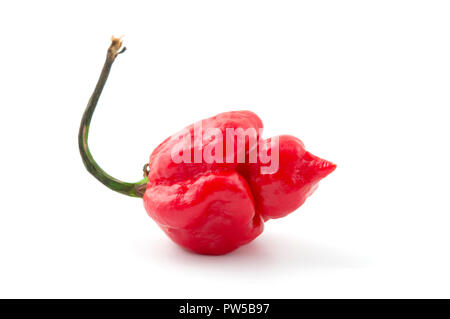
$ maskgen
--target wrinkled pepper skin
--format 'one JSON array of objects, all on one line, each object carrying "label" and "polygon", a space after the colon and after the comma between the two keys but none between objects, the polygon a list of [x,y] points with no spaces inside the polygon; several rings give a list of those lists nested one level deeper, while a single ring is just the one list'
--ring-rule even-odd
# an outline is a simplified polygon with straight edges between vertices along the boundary
[{"label": "wrinkled pepper skin", "polygon": [[[265,221],[285,216],[299,208],[314,191],[320,181],[335,169],[336,165],[313,155],[306,150],[302,142],[295,137],[283,135],[278,137],[277,144],[271,144],[271,139],[265,140],[258,134],[256,139],[261,140],[263,146],[269,149],[275,145],[279,148],[279,169],[273,174],[262,174],[260,168],[262,164],[260,160],[255,163],[239,163],[235,160],[231,163],[227,163],[224,156],[223,163],[176,163],[172,160],[171,151],[178,142],[177,134],[167,139],[156,148],[150,156],[148,182],[143,198],[146,211],[175,243],[191,251],[202,254],[219,255],[228,253],[250,242],[262,233]],[[247,111],[225,112],[202,121],[202,129],[220,128],[225,142],[226,128],[254,128],[258,132],[263,128],[262,122],[255,113]],[[209,144],[217,141],[203,137],[201,146],[202,150]],[[194,124],[184,129],[194,134]],[[246,139],[246,147],[247,157],[250,144]],[[239,155],[235,147],[235,158]],[[195,147],[191,144],[192,154]]]}]

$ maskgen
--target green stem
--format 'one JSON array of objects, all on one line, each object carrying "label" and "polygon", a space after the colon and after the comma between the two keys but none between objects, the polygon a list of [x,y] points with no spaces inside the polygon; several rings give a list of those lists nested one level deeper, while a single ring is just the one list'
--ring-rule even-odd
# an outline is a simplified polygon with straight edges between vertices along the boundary
[{"label": "green stem", "polygon": [[135,183],[129,183],[121,181],[107,174],[95,161],[89,149],[88,142],[88,138],[90,123],[97,104],[111,69],[111,67],[117,56],[125,51],[125,47],[121,49],[122,45],[121,39],[112,37],[112,42],[108,50],[106,60],[96,86],[88,103],[82,118],[78,136],[79,150],[84,164],[87,170],[99,181],[109,188],[120,193],[134,197],[143,197],[146,185],[148,181],[147,177]]}]

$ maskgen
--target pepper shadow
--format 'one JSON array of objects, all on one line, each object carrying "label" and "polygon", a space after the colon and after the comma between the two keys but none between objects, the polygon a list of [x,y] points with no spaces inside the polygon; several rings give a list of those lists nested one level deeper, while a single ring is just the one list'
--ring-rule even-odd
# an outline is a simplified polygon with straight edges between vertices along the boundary
[{"label": "pepper shadow", "polygon": [[186,250],[168,241],[155,243],[146,243],[145,248],[142,242],[137,247],[139,255],[154,262],[155,257],[169,267],[182,267],[185,272],[190,268],[194,271],[201,271],[222,273],[227,272],[244,272],[255,275],[256,273],[277,270],[284,275],[293,273],[303,269],[327,269],[360,268],[367,264],[363,258],[319,244],[292,235],[266,232],[263,236],[244,246],[226,255],[217,256],[199,255]]}]

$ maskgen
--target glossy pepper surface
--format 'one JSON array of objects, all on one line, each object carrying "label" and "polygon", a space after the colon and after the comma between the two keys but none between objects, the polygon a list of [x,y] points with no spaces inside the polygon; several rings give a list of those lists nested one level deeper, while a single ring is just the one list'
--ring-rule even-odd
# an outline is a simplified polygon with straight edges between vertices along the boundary
[{"label": "glossy pepper surface", "polygon": [[[261,141],[261,147],[279,147],[279,168],[274,174],[261,174],[261,160],[254,163],[237,163],[238,151],[234,152],[235,160],[226,164],[225,154],[222,163],[174,163],[171,152],[179,142],[179,134],[175,134],[157,147],[150,157],[149,166],[148,184],[143,198],[146,210],[172,240],[184,247],[199,253],[208,254],[225,254],[253,240],[263,231],[264,221],[285,216],[298,208],[314,190],[320,180],[335,169],[335,165],[317,157],[306,151],[302,142],[297,138],[290,136],[278,136],[278,145],[272,145],[271,140]],[[259,133],[264,125],[256,114],[248,111],[224,112],[202,121],[201,127],[205,131],[209,128],[219,128],[222,133],[222,140],[226,140],[226,129],[231,128],[253,128]],[[204,138],[201,144],[201,151],[217,141]],[[194,137],[194,124],[184,129]],[[192,148],[190,154],[195,152],[194,145],[188,141],[184,149]],[[247,159],[250,145],[247,139],[245,148]],[[234,146],[241,137],[237,134]],[[258,140],[263,137],[257,135]]]},{"label": "glossy pepper surface", "polygon": [[[261,135],[263,124],[257,115],[249,111],[226,112],[193,124],[163,141],[151,154],[144,179],[136,183],[125,183],[113,178],[104,172],[94,161],[87,145],[87,136],[90,120],[113,61],[120,52],[121,43],[120,39],[113,39],[100,80],[84,114],[80,129],[79,140],[80,151],[86,167],[96,178],[109,187],[124,194],[143,198],[145,208],[148,214],[173,241],[186,249],[202,254],[220,255],[230,252],[254,239],[262,233],[265,221],[283,217],[299,208],[317,187],[319,181],[335,169],[337,165],[308,153],[300,140],[292,136],[284,135],[264,140]],[[184,154],[187,150],[191,160],[210,149],[223,150],[222,154],[216,154],[215,161],[211,162],[200,161],[176,162],[173,158],[173,150],[181,147]],[[276,151],[279,159],[276,171],[264,174],[262,168],[267,166],[267,161],[262,156],[260,149],[264,149],[264,154],[270,154]],[[227,129],[237,129],[233,138],[233,149],[231,160],[224,141],[229,141]],[[252,129],[256,143],[251,143],[251,138],[244,134]],[[216,135],[213,139],[206,133],[210,129],[216,129]],[[245,147],[240,150],[237,146],[239,141],[243,141]],[[190,137],[180,142],[180,137],[184,134]],[[195,141],[196,136],[200,136],[201,141]],[[254,161],[248,160],[255,154]]]}]

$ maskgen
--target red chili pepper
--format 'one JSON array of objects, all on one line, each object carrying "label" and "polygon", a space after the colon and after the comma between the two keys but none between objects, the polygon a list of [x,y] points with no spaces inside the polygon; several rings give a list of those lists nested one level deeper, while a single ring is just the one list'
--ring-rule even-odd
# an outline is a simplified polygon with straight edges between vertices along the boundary
[{"label": "red chili pepper", "polygon": [[181,246],[197,253],[217,255],[227,253],[255,239],[263,230],[265,221],[286,216],[302,205],[308,196],[312,194],[321,179],[328,175],[336,168],[335,164],[319,158],[306,151],[302,142],[297,138],[285,135],[266,140],[261,139],[263,124],[256,114],[246,111],[226,112],[191,125],[163,142],[151,154],[149,163],[145,168],[144,179],[136,183],[126,183],[115,179],[103,171],[93,159],[87,144],[89,124],[112,64],[119,53],[123,52],[125,48],[120,51],[122,41],[113,38],[100,79],[83,116],[79,136],[79,146],[83,161],[88,171],[109,188],[124,194],[137,197],[143,197],[145,207],[148,213],[171,239]]}]

